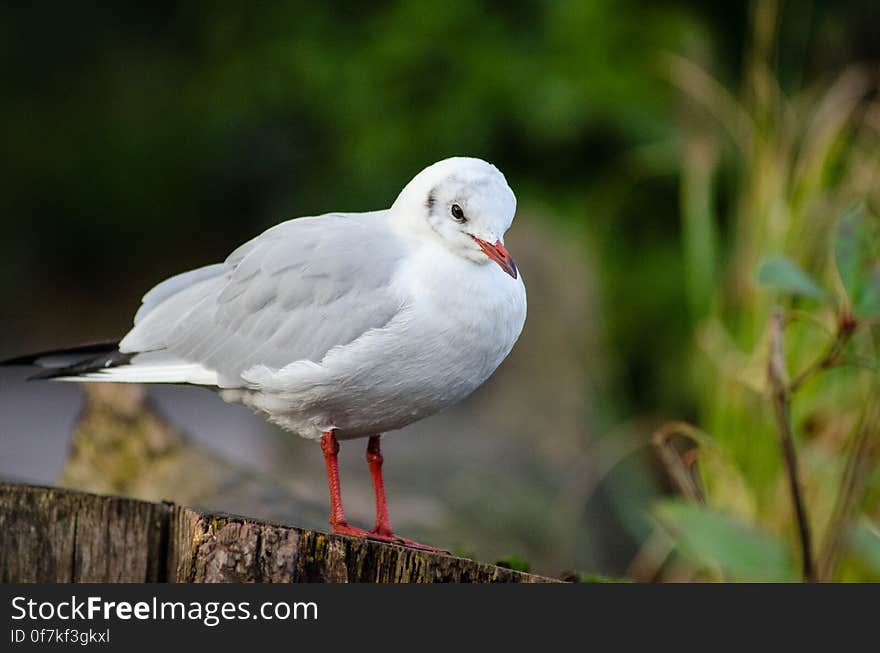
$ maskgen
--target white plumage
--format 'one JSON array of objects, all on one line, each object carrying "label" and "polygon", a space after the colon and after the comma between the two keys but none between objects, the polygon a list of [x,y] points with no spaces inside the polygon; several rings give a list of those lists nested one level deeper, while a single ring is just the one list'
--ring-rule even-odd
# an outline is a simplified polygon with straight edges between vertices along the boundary
[{"label": "white plumage", "polygon": [[516,201],[500,171],[479,159],[452,158],[427,167],[406,186],[390,209],[365,213],[338,213],[295,219],[277,225],[235,250],[224,262],[190,271],[162,282],[145,295],[133,328],[118,345],[122,354],[135,354],[127,365],[109,367],[64,380],[192,383],[218,387],[226,400],[239,401],[266,414],[273,421],[306,437],[317,438],[330,429],[341,439],[373,435],[405,426],[463,399],[488,378],[509,353],[521,331],[527,313],[524,284],[501,244],[514,216]]}]

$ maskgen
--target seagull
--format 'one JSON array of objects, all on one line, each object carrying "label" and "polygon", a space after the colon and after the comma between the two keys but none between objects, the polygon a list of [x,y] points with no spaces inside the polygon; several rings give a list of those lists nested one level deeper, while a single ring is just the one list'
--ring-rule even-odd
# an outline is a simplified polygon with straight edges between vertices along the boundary
[{"label": "seagull", "polygon": [[[456,157],[436,162],[415,175],[388,209],[361,213],[331,213],[283,221],[234,250],[224,262],[188,271],[163,281],[144,295],[132,328],[119,343],[101,343],[15,358],[4,364],[28,364],[46,368],[35,377],[62,381],[195,384],[215,389],[226,401],[244,404],[286,430],[320,442],[327,469],[333,533],[440,551],[396,535],[391,527],[382,472],[381,435],[425,418],[466,398],[497,369],[516,343],[526,319],[526,293],[522,278],[503,240],[514,218],[517,200],[500,170],[478,158]],[[343,510],[337,455],[340,441],[364,437],[375,497],[376,523],[370,531],[350,525]]]}]

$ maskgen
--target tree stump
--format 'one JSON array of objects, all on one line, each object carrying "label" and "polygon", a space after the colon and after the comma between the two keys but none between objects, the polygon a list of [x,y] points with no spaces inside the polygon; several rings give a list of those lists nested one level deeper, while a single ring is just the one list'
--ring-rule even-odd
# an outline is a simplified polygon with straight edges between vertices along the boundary
[{"label": "tree stump", "polygon": [[183,506],[28,485],[0,484],[0,582],[418,582],[554,582],[550,579],[471,560],[372,541],[329,534],[223,514],[208,513]]}]

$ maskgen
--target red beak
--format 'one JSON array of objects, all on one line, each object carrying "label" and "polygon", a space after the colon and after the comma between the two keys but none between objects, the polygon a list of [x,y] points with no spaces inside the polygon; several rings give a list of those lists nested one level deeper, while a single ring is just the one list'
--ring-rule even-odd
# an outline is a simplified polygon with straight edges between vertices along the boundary
[{"label": "red beak", "polygon": [[490,259],[498,264],[502,270],[515,279],[517,278],[517,268],[512,258],[509,253],[499,240],[493,245],[474,236],[472,236],[482,250]]}]

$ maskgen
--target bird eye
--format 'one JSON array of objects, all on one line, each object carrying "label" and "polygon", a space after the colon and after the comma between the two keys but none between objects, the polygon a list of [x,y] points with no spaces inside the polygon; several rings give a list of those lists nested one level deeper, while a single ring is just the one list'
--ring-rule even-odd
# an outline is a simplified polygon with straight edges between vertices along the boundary
[{"label": "bird eye", "polygon": [[454,220],[460,223],[466,222],[466,218],[462,209],[458,204],[453,204],[451,208],[451,213]]}]

